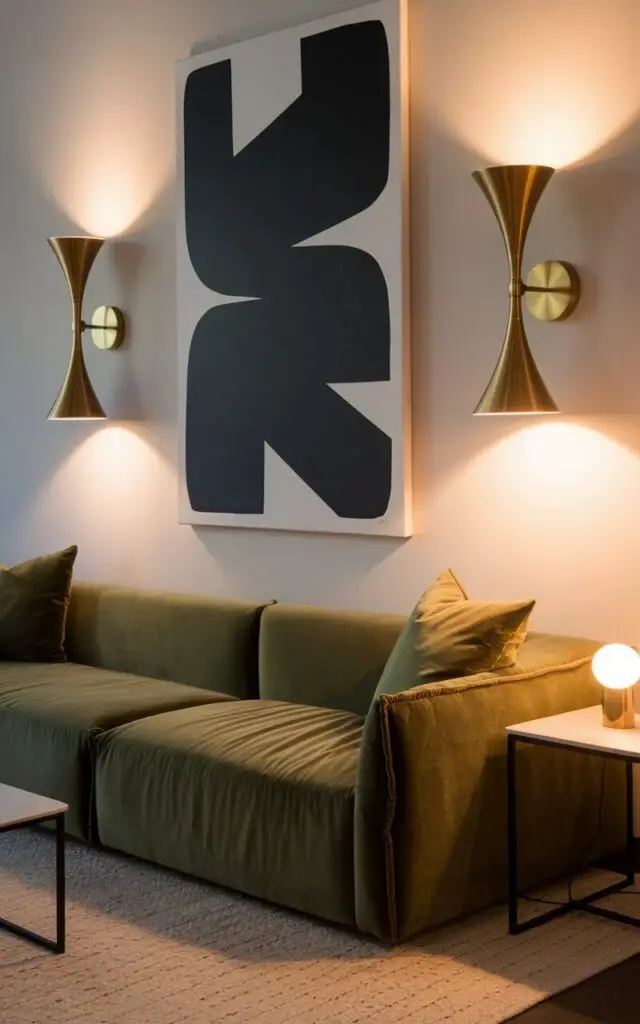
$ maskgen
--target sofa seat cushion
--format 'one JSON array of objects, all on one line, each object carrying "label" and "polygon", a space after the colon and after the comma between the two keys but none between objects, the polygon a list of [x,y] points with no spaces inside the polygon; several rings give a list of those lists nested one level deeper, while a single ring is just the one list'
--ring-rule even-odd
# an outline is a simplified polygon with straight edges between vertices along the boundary
[{"label": "sofa seat cushion", "polygon": [[351,925],[355,924],[353,827],[356,769],[364,719],[349,712],[271,701],[244,701],[182,710],[123,726],[98,737],[96,753],[96,798],[99,838],[105,845],[274,902]]},{"label": "sofa seat cushion", "polygon": [[91,739],[96,733],[130,721],[170,710],[218,701],[232,701],[231,697],[178,684],[75,664],[29,664],[2,662],[0,666],[0,782],[35,792],[68,803],[67,832],[85,839],[91,838],[92,775],[91,764]]}]

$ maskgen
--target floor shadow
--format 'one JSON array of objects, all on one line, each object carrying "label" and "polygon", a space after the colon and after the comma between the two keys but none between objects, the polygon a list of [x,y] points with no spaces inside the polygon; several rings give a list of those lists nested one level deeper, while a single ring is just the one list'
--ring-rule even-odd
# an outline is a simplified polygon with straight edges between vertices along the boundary
[{"label": "floor shadow", "polygon": [[636,1024],[640,1018],[640,956],[635,956],[525,1012],[511,1019],[519,1024]]},{"label": "floor shadow", "polygon": [[[543,995],[558,989],[557,956],[549,956],[548,946],[564,942],[561,921],[511,939],[507,934],[506,908],[498,907],[424,934],[415,941],[391,948],[339,926],[236,893],[124,855],[96,849],[70,839],[68,847],[69,943],[73,949],[73,915],[86,909],[200,952],[212,952],[240,965],[265,965],[300,964],[318,960],[336,964],[356,961],[373,965],[395,960],[411,971],[428,969],[437,973],[438,961],[446,960],[519,984]],[[0,847],[0,871],[31,888],[49,888],[53,879],[53,836],[34,831],[8,834]],[[608,955],[619,960],[638,951],[629,942]],[[431,966],[424,961],[427,956],[434,956]],[[25,912],[25,900],[21,898],[21,913]]]},{"label": "floor shadow", "polygon": [[[275,906],[269,903],[109,849],[91,847],[78,840],[67,838],[67,892],[68,902],[170,938],[187,946],[212,950],[249,961],[253,956],[259,962],[303,961],[319,959],[360,959],[385,958],[394,955],[394,950],[337,924],[319,920],[299,911]],[[53,906],[54,837],[44,829],[32,829],[4,835],[0,849],[0,871],[31,888],[50,891]],[[256,913],[261,914],[259,923],[269,935],[269,942],[255,954],[247,948],[256,934]],[[222,943],[218,921],[228,924],[231,917],[234,925],[232,946]],[[211,907],[211,927],[200,928],[202,906]],[[164,898],[153,906],[161,886]]]}]

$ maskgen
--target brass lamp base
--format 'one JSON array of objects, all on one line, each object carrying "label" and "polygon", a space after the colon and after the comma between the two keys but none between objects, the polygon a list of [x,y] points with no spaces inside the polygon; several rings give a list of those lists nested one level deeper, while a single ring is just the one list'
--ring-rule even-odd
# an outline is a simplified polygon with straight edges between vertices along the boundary
[{"label": "brass lamp base", "polygon": [[618,690],[605,688],[603,695],[603,725],[608,728],[623,729],[635,729],[635,714],[633,696],[633,688]]}]

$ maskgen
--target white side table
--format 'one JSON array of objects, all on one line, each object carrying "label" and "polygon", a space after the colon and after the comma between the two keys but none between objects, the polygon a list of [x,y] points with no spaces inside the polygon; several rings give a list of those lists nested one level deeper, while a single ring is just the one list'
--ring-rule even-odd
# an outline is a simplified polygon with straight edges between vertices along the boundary
[{"label": "white side table", "polygon": [[0,784],[0,833],[11,831],[34,824],[54,820],[56,824],[56,940],[51,940],[11,922],[0,918],[0,927],[57,953],[64,953],[66,940],[65,885],[65,840],[64,817],[69,805],[18,789]]},{"label": "white side table", "polygon": [[[598,705],[558,715],[551,716],[507,727],[508,821],[508,905],[510,934],[518,934],[574,910],[581,910],[640,927],[639,919],[594,904],[598,901],[635,884],[634,849],[634,811],[633,766],[640,763],[640,716],[636,715],[636,729],[620,730],[602,727],[602,707]],[[626,873],[621,880],[583,898],[572,899],[524,922],[518,921],[518,905],[521,894],[518,885],[518,852],[516,774],[516,749],[518,742],[580,751],[624,762],[626,774]]]}]

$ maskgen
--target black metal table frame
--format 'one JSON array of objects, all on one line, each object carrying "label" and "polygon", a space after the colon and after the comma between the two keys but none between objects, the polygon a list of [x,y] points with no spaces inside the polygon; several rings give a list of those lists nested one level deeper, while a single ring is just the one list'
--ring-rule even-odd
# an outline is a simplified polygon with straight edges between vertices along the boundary
[{"label": "black metal table frame", "polygon": [[[635,917],[606,908],[594,905],[597,901],[635,885],[634,799],[633,769],[635,764],[640,764],[640,755],[582,747],[557,740],[507,733],[508,821],[508,900],[509,934],[516,935],[575,910],[583,911],[635,926],[640,927],[640,918]],[[518,889],[517,783],[516,743],[523,743],[554,748],[621,761],[625,763],[626,779],[626,847],[625,851],[626,871],[622,879],[582,898],[568,898],[566,902],[521,923],[518,919],[519,899],[527,894]]]},{"label": "black metal table frame", "polygon": [[65,813],[60,812],[53,815],[49,815],[36,819],[0,827],[0,833],[10,832],[36,824],[52,821],[56,822],[56,939],[50,939],[4,919],[0,917],[0,927],[12,933],[58,954],[64,953],[66,946],[66,901],[65,854],[65,829],[64,825]]}]

